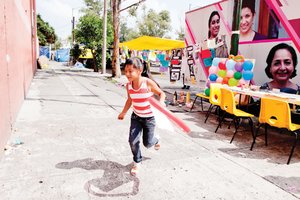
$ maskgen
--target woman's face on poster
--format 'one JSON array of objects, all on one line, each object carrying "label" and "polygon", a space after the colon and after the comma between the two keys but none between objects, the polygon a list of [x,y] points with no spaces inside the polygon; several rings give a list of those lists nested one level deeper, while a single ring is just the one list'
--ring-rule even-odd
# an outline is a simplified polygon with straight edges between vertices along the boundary
[{"label": "woman's face on poster", "polygon": [[209,31],[210,31],[212,39],[213,38],[217,37],[218,34],[220,29],[220,19],[218,15],[214,15],[211,20],[210,25]]},{"label": "woman's face on poster", "polygon": [[288,81],[290,78],[294,70],[294,65],[291,53],[286,49],[278,49],[275,53],[274,57],[272,61],[270,71],[272,75],[274,81]]},{"label": "woman's face on poster", "polygon": [[243,34],[247,33],[252,30],[252,28],[254,17],[255,14],[251,12],[251,11],[248,7],[244,7],[246,8],[243,8],[241,12],[240,27],[240,32]]}]

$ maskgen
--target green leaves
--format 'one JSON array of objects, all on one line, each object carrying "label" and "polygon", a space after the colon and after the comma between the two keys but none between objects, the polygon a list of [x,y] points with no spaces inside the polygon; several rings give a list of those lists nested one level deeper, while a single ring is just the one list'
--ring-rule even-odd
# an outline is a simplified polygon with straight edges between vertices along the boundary
[{"label": "green leaves", "polygon": [[37,33],[39,40],[39,44],[42,46],[48,45],[46,44],[49,43],[54,44],[57,39],[57,37],[55,33],[54,28],[49,25],[47,21],[46,23],[41,17],[39,13],[37,16]]}]

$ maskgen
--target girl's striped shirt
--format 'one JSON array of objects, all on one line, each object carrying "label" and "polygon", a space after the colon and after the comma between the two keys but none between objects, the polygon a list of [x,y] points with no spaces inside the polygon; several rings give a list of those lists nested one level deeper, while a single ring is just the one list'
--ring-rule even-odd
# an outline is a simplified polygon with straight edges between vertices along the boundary
[{"label": "girl's striped shirt", "polygon": [[135,90],[132,86],[132,82],[127,83],[127,88],[129,95],[132,100],[132,105],[134,113],[140,117],[150,117],[154,116],[152,111],[151,106],[148,100],[149,98],[153,96],[153,93],[149,91],[148,87],[147,86],[147,81],[145,78],[142,83],[139,89]]}]

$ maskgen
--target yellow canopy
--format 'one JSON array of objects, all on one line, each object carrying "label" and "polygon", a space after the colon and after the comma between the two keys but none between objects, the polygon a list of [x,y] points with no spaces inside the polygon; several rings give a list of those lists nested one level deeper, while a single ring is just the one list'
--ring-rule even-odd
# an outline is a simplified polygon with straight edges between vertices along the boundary
[{"label": "yellow canopy", "polygon": [[[91,50],[92,49],[85,49],[85,54],[82,53],[79,57],[79,58],[86,59],[92,59],[93,57]],[[83,49],[82,47],[81,49]]]},{"label": "yellow canopy", "polygon": [[157,37],[146,36],[142,36],[140,37],[126,42],[120,43],[120,47],[124,47],[123,46],[127,47],[132,50],[168,50],[182,48],[186,47],[184,41],[168,39],[159,38]]}]

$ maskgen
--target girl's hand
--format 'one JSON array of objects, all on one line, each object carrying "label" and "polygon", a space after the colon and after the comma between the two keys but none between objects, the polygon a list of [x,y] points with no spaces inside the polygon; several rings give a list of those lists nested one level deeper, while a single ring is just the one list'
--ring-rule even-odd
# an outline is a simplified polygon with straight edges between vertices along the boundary
[{"label": "girl's hand", "polygon": [[118,118],[119,120],[123,120],[126,114],[127,113],[123,113],[123,112],[119,114]]},{"label": "girl's hand", "polygon": [[166,107],[165,101],[161,100],[160,99],[160,104],[164,107]]}]

